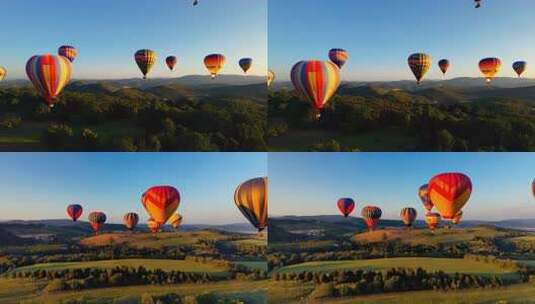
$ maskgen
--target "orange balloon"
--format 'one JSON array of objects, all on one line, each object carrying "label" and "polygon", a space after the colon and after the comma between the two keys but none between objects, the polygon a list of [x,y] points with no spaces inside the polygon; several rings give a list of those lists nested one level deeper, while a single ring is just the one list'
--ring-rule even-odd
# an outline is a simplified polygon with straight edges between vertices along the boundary
[{"label": "orange balloon", "polygon": [[429,183],[429,196],[434,205],[444,219],[448,219],[450,220],[454,218],[468,201],[472,191],[472,184],[469,177],[461,173],[443,173],[432,178]]},{"label": "orange balloon", "polygon": [[165,224],[171,216],[177,209],[180,203],[180,195],[177,189],[173,187],[169,186],[156,186],[149,189],[142,195],[141,200],[142,204],[150,216],[154,221],[158,222],[160,226]]},{"label": "orange balloon", "polygon": [[441,215],[438,213],[427,213],[426,216],[426,222],[430,230],[435,230],[438,226],[439,224],[441,219]]}]

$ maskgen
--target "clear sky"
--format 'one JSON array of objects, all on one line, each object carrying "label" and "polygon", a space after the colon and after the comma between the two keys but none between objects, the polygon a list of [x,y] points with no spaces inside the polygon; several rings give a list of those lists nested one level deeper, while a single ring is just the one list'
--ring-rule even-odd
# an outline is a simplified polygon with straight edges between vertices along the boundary
[{"label": "clear sky", "polygon": [[[62,0],[6,0],[0,2],[0,19],[3,25],[0,34],[2,45],[0,52],[0,64],[9,70],[9,79],[26,78],[24,68],[27,60],[35,54],[56,53],[59,45],[68,44],[78,47],[79,55],[75,62],[73,78],[114,78],[137,77],[141,75],[133,59],[133,55],[139,49],[148,48],[158,52],[159,62],[150,76],[155,77],[176,77],[188,74],[206,74],[203,63],[204,56],[211,53],[221,53],[226,55],[228,62],[222,74],[234,74],[243,73],[238,66],[238,60],[243,57],[253,57],[255,61],[250,73],[256,75],[265,75],[267,63],[267,0],[200,0],[200,4],[194,8],[191,0],[96,0],[84,1]],[[168,55],[175,55],[179,58],[178,71],[170,73],[163,62]]]},{"label": "clear sky", "polygon": [[148,217],[140,201],[141,194],[152,185],[171,185],[177,188],[181,194],[181,202],[178,210],[184,217],[184,224],[222,224],[247,222],[235,206],[233,199],[234,190],[241,183],[251,178],[267,176],[267,155],[263,153],[22,153],[0,153],[0,165],[2,172],[0,179],[0,191],[2,195],[2,201],[0,205],[0,220],[25,219],[51,219],[66,218],[65,208],[68,204],[78,203],[84,206],[83,220],[87,220],[87,216],[91,210],[98,210],[106,213],[110,222],[120,223],[124,214],[128,212],[137,212],[144,223]]},{"label": "clear sky", "polygon": [[342,197],[352,197],[357,202],[356,215],[360,217],[360,210],[366,204],[373,204],[382,208],[384,218],[398,219],[401,208],[411,206],[419,210],[418,218],[423,219],[424,212],[417,194],[418,188],[436,174],[447,172],[463,172],[471,178],[473,186],[472,196],[464,209],[464,219],[494,220],[518,218],[535,218],[535,200],[531,191],[531,183],[534,178],[535,154],[497,153],[298,153],[273,154],[269,154],[270,197],[270,216],[293,215],[324,215],[339,214],[335,202]]},{"label": "clear sky", "polygon": [[[433,56],[433,68],[426,78],[435,79],[442,77],[436,65],[439,59],[448,58],[453,64],[447,77],[470,76],[479,76],[478,61],[484,57],[500,57],[504,65],[500,76],[515,76],[511,67],[514,60],[522,59],[535,64],[535,39],[531,39],[535,25],[535,0],[483,0],[483,8],[475,9],[473,0],[291,0],[269,0],[269,64],[281,80],[287,80],[293,63],[306,59],[327,59],[329,48],[346,48],[350,54],[350,59],[342,71],[343,80],[389,80],[414,79],[407,65],[407,58],[411,53],[426,52]],[[535,77],[535,69],[527,72],[526,77]]]}]

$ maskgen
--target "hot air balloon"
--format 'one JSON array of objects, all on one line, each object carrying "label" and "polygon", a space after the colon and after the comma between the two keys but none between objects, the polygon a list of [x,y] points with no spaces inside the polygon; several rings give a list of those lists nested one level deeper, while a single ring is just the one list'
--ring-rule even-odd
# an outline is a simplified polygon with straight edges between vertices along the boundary
[{"label": "hot air balloon", "polygon": [[141,71],[143,75],[143,79],[147,79],[147,76],[150,72],[154,66],[157,60],[157,55],[154,51],[146,49],[143,49],[136,52],[134,57],[136,63]]},{"label": "hot air balloon", "polygon": [[409,66],[413,73],[416,78],[418,84],[420,84],[425,75],[429,70],[431,66],[431,62],[432,62],[431,56],[423,53],[417,53],[409,56],[408,61]]},{"label": "hot air balloon", "polygon": [[485,59],[480,60],[479,67],[482,73],[485,77],[487,83],[490,83],[494,77],[498,74],[501,69],[501,64],[502,66],[501,60],[497,58],[485,58]]},{"label": "hot air balloon", "polygon": [[171,215],[176,211],[180,203],[180,195],[177,189],[173,187],[169,186],[156,186],[151,188],[144,192],[141,198],[141,202],[144,207],[151,218],[161,226],[165,224],[168,220]]},{"label": "hot air balloon", "polygon": [[429,212],[434,208],[433,204],[430,198],[429,199],[428,184],[424,184],[419,188],[418,193],[419,198],[420,198],[425,209]]},{"label": "hot air balloon", "polygon": [[441,218],[441,215],[438,213],[433,213],[431,212],[426,214],[426,222],[430,230],[435,230],[438,226],[440,222]]},{"label": "hot air balloon", "polygon": [[235,191],[234,196],[235,204],[248,221],[260,232],[265,229],[267,225],[268,209],[268,190],[267,192],[268,182],[267,177],[255,178],[247,181],[239,185]]},{"label": "hot air balloon", "polygon": [[43,55],[41,56],[34,56],[29,59],[26,65],[26,71],[27,75],[37,90],[44,98],[50,107],[52,107],[56,101],[57,97],[70,80],[71,76],[71,63],[66,57],[49,55]]},{"label": "hot air balloon", "polygon": [[517,73],[518,77],[522,77],[521,76],[526,70],[527,66],[527,62],[523,61],[518,61],[513,63],[513,68],[516,73]]},{"label": "hot air balloon", "polygon": [[450,220],[454,218],[459,212],[469,199],[472,191],[472,184],[469,177],[461,173],[444,173],[434,176],[429,183],[429,196],[434,205],[443,218]]},{"label": "hot air balloon", "polygon": [[154,220],[155,219],[149,218],[147,222],[147,225],[149,229],[152,233],[156,233],[160,231],[161,224]]},{"label": "hot air balloon", "polygon": [[373,206],[366,206],[361,210],[361,215],[367,226],[369,230],[370,231],[374,231],[382,215],[382,211],[379,207]]},{"label": "hot air balloon", "polygon": [[481,6],[481,4],[482,0],[474,0],[475,2],[475,8],[480,8]]},{"label": "hot air balloon", "polygon": [[450,61],[446,59],[441,59],[438,64],[440,69],[444,76],[447,72],[450,66]]},{"label": "hot air balloon", "polygon": [[73,222],[76,222],[83,212],[83,209],[81,205],[77,204],[72,204],[68,206],[66,211],[67,211],[68,216],[72,219]]},{"label": "hot air balloon", "polygon": [[404,224],[408,227],[412,227],[412,225],[417,216],[417,212],[416,209],[409,207],[405,207],[407,208],[403,208],[400,213],[400,216]]},{"label": "hot air balloon", "polygon": [[99,232],[106,221],[107,217],[106,216],[103,212],[91,212],[88,217],[90,224],[92,228],[96,235]]},{"label": "hot air balloon", "polygon": [[168,56],[166,59],[166,64],[171,71],[173,71],[177,63],[177,58],[174,56]]},{"label": "hot air balloon", "polygon": [[253,59],[249,58],[243,58],[239,60],[239,66],[241,67],[245,74],[247,74],[247,71],[251,68],[253,61]]},{"label": "hot air balloon", "polygon": [[268,87],[270,87],[274,81],[276,76],[275,77],[275,73],[271,70],[268,70],[267,79],[267,83]]},{"label": "hot air balloon", "polygon": [[170,217],[169,221],[174,229],[178,229],[181,224],[183,219],[182,215],[175,213]]},{"label": "hot air balloon", "polygon": [[304,98],[311,103],[316,112],[316,116],[319,120],[321,110],[335,93],[340,84],[340,70],[335,64],[329,61],[301,61],[294,65],[291,72],[291,79],[294,86],[297,91]]},{"label": "hot air balloon", "polygon": [[207,69],[210,73],[213,80],[217,76],[223,67],[224,67],[226,60],[225,56],[221,54],[213,54],[206,56],[204,60],[204,63]]},{"label": "hot air balloon", "polygon": [[337,202],[337,206],[341,213],[347,218],[353,211],[355,207],[355,203],[353,199],[349,198],[340,198]]},{"label": "hot air balloon", "polygon": [[7,75],[7,69],[3,67],[0,66],[0,81],[2,81]]},{"label": "hot air balloon", "polygon": [[137,213],[136,213],[131,212],[124,215],[123,220],[124,224],[128,230],[132,231],[137,225],[139,221],[139,217]]},{"label": "hot air balloon", "polygon": [[338,48],[334,48],[329,51],[329,59],[334,63],[341,69],[348,59],[348,53],[346,50]]},{"label": "hot air balloon", "polygon": [[456,225],[460,223],[461,220],[463,215],[463,211],[459,211],[452,220],[452,224]]},{"label": "hot air balloon", "polygon": [[71,63],[74,61],[78,54],[76,48],[72,47],[74,46],[65,45],[63,46],[61,46],[58,50],[58,55],[66,57]]}]

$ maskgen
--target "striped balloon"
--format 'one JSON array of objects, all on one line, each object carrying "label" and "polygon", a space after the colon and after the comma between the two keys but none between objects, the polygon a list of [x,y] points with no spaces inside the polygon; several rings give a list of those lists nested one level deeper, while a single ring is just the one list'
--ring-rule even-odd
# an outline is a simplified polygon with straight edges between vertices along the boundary
[{"label": "striped balloon", "polygon": [[441,71],[444,75],[446,74],[450,66],[450,61],[446,59],[441,59],[438,64]]},{"label": "striped balloon", "polygon": [[162,225],[158,222],[155,220],[151,218],[149,218],[148,222],[147,220],[147,225],[149,229],[152,233],[156,233],[159,232]]},{"label": "striped balloon", "polygon": [[346,62],[347,62],[349,56],[347,51],[343,49],[338,48],[334,48],[329,51],[329,59],[334,63],[341,69]]},{"label": "striped balloon", "polygon": [[177,213],[173,214],[169,220],[169,221],[174,229],[178,229],[181,224],[183,220],[183,216]]},{"label": "striped balloon", "polygon": [[353,211],[355,207],[355,203],[353,199],[349,198],[340,198],[337,202],[337,206],[341,213],[347,218]]},{"label": "striped balloon", "polygon": [[327,61],[315,61],[301,61],[294,65],[291,72],[291,79],[294,86],[298,93],[309,102],[311,102],[313,107],[317,113],[317,119],[320,115],[320,111],[328,102],[335,93],[340,84],[340,70],[334,63]]},{"label": "striped balloon", "polygon": [[518,77],[522,77],[520,76],[526,71],[527,67],[527,62],[523,61],[518,61],[513,63],[513,68],[516,73],[517,73]]},{"label": "striped balloon", "polygon": [[69,83],[71,76],[71,63],[66,57],[53,55],[34,56],[29,59],[26,65],[26,74],[37,90],[46,101],[51,108],[56,102],[58,96],[64,88]]},{"label": "striped balloon", "polygon": [[173,56],[168,56],[166,59],[166,64],[171,71],[173,71],[177,63],[178,62],[177,57]]},{"label": "striped balloon", "polygon": [[469,200],[472,190],[472,184],[469,177],[461,173],[444,173],[434,176],[429,183],[429,196],[434,205],[443,218],[450,220],[454,218],[455,216]]},{"label": "striped balloon", "polygon": [[148,49],[143,49],[136,52],[134,58],[136,63],[141,71],[143,75],[143,79],[147,79],[147,76],[150,72],[154,66],[157,60],[157,56],[156,52],[153,51]]},{"label": "striped balloon", "polygon": [[259,232],[265,229],[267,225],[268,211],[268,179],[264,177],[262,178],[255,178],[247,181],[239,185],[235,191],[234,196],[234,200],[236,205],[240,211],[245,217]]},{"label": "striped balloon", "polygon": [[67,212],[68,216],[72,219],[73,222],[76,222],[83,212],[83,209],[81,205],[77,204],[72,204],[67,207]]},{"label": "striped balloon", "polygon": [[500,59],[496,58],[485,58],[480,61],[479,66],[480,70],[485,77],[487,83],[490,83],[494,77],[498,74],[501,69],[502,63]]},{"label": "striped balloon", "polygon": [[130,213],[125,214],[123,218],[123,222],[127,229],[131,231],[136,227],[139,221],[139,217],[137,213],[130,212]]},{"label": "striped balloon", "polygon": [[147,190],[142,196],[141,200],[142,204],[152,219],[157,222],[160,226],[165,224],[171,216],[177,209],[180,203],[180,195],[177,189],[173,187],[169,186],[155,186]]},{"label": "striped balloon", "polygon": [[206,56],[204,60],[204,63],[212,78],[213,79],[216,77],[223,68],[226,62],[226,59],[224,55],[220,54],[211,54],[207,56]]},{"label": "striped balloon", "polygon": [[91,226],[95,233],[98,234],[107,219],[106,215],[102,212],[92,212],[90,213],[88,218]]},{"label": "striped balloon", "polygon": [[400,213],[400,216],[403,222],[407,227],[411,227],[417,216],[417,212],[416,209],[409,207],[405,207],[407,208],[403,208]]},{"label": "striped balloon", "polygon": [[248,70],[251,68],[253,61],[253,59],[251,58],[241,58],[239,62],[239,66],[241,67],[245,74],[247,74]]},{"label": "striped balloon", "polygon": [[61,46],[58,50],[58,55],[68,58],[71,63],[74,61],[77,56],[78,52],[77,51],[73,46],[65,45],[63,46]]},{"label": "striped balloon", "polygon": [[430,55],[423,53],[416,53],[409,56],[408,61],[409,66],[413,73],[416,78],[418,84],[420,84],[422,80],[426,74],[429,70],[431,66],[432,59]]},{"label": "striped balloon", "polygon": [[427,213],[425,219],[426,217],[426,222],[430,230],[435,230],[438,226],[440,223],[441,219],[441,215],[438,213]]},{"label": "striped balloon", "polygon": [[429,212],[434,208],[433,204],[429,197],[428,184],[424,184],[419,188],[418,193],[419,198],[420,198],[425,209]]},{"label": "striped balloon", "polygon": [[7,75],[7,69],[3,67],[0,66],[0,81],[2,81]]},{"label": "striped balloon", "polygon": [[369,230],[370,231],[376,230],[375,229],[382,215],[382,211],[379,207],[373,206],[366,206],[361,210],[361,215],[367,226]]},{"label": "striped balloon", "polygon": [[268,87],[270,87],[274,81],[276,77],[274,72],[272,70],[268,70],[267,79],[267,83]]}]

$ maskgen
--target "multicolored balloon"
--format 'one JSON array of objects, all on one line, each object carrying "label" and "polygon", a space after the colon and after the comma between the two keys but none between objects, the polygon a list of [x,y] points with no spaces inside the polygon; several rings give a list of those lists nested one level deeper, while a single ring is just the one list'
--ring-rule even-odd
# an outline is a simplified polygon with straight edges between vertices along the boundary
[{"label": "multicolored balloon", "polygon": [[382,215],[382,211],[379,207],[373,206],[366,206],[361,210],[361,215],[369,230],[370,231],[371,231],[375,230],[380,219]]},{"label": "multicolored balloon", "polygon": [[526,71],[527,67],[527,62],[523,61],[518,61],[513,63],[513,68],[516,73],[517,73],[518,77],[522,77],[520,76]]},{"label": "multicolored balloon", "polygon": [[338,89],[341,81],[339,68],[333,63],[329,61],[317,61],[301,61],[294,65],[291,72],[291,78],[293,85],[298,93],[304,98],[311,103],[316,112],[317,119],[319,118],[321,109],[325,106]]},{"label": "multicolored balloon", "polygon": [[181,224],[183,220],[183,219],[182,215],[181,215],[177,213],[173,214],[169,220],[169,221],[174,229],[178,229]]},{"label": "multicolored balloon", "polygon": [[125,225],[127,229],[131,231],[134,230],[137,225],[139,221],[139,217],[137,213],[130,212],[130,213],[125,214],[123,218],[124,225]]},{"label": "multicolored balloon", "polygon": [[419,198],[420,198],[425,209],[429,212],[433,209],[434,206],[429,196],[428,185],[429,184],[424,184],[419,188],[418,193]]},{"label": "multicolored balloon", "polygon": [[472,191],[472,184],[470,178],[464,174],[460,173],[443,173],[433,177],[429,183],[429,196],[434,205],[443,218],[450,220],[454,218],[468,201]]},{"label": "multicolored balloon", "polygon": [[146,192],[144,192],[141,198],[141,202],[150,217],[161,226],[165,224],[171,216],[177,209],[180,203],[180,195],[177,189],[171,186],[157,186],[149,188]]},{"label": "multicolored balloon", "polygon": [[0,81],[4,80],[4,79],[7,75],[7,69],[3,67],[0,66]]},{"label": "multicolored balloon", "polygon": [[451,219],[452,224],[457,225],[459,224],[461,220],[463,215],[463,211],[459,211],[452,220]]},{"label": "multicolored balloon", "polygon": [[226,59],[224,55],[220,54],[211,54],[207,56],[206,56],[204,60],[204,63],[207,69],[211,75],[212,79],[215,79],[216,77],[223,68],[226,62]]},{"label": "multicolored balloon", "polygon": [[405,207],[407,208],[403,208],[400,213],[400,216],[403,222],[407,227],[411,227],[417,216],[417,212],[416,209],[409,207]]},{"label": "multicolored balloon", "polygon": [[355,203],[353,199],[349,198],[340,198],[337,202],[337,206],[341,213],[347,218],[353,211],[355,207]]},{"label": "multicolored balloon", "polygon": [[28,77],[36,89],[45,100],[50,107],[53,107],[56,101],[58,96],[64,88],[70,82],[72,68],[70,62],[66,57],[49,55],[34,56],[29,59],[26,65],[26,72]]},{"label": "multicolored balloon", "polygon": [[435,213],[429,212],[431,213],[427,213],[425,218],[429,229],[431,230],[435,230],[439,225],[441,220],[441,216],[439,213]]},{"label": "multicolored balloon", "polygon": [[106,221],[107,219],[106,215],[102,212],[95,211],[97,212],[92,212],[90,213],[88,218],[91,226],[96,235],[97,234],[98,234],[101,229]]},{"label": "multicolored balloon", "polygon": [[67,212],[68,216],[72,219],[73,222],[76,222],[83,212],[83,209],[81,205],[77,204],[72,204],[67,207]]},{"label": "multicolored balloon", "polygon": [[496,58],[485,58],[480,61],[479,66],[480,70],[485,77],[487,83],[490,83],[494,77],[498,74],[501,69],[502,63],[500,59]]},{"label": "multicolored balloon", "polygon": [[247,74],[248,70],[251,68],[253,61],[253,59],[251,58],[243,58],[239,60],[239,66],[241,67],[245,74]]},{"label": "multicolored balloon", "polygon": [[147,79],[147,76],[150,72],[154,66],[157,61],[157,56],[156,52],[148,49],[143,49],[137,51],[134,56],[135,61],[141,71],[143,75],[143,79]]},{"label": "multicolored balloon", "polygon": [[58,55],[65,57],[72,63],[76,58],[78,53],[76,49],[72,46],[68,45],[64,45],[64,46],[59,47],[58,51]]},{"label": "multicolored balloon", "polygon": [[334,48],[329,51],[329,59],[334,63],[341,69],[343,66],[347,61],[349,57],[348,53],[346,50],[338,48]]},{"label": "multicolored balloon", "polygon": [[239,185],[235,191],[234,196],[235,204],[248,221],[260,232],[266,228],[268,215],[268,180],[266,176],[261,178],[255,178],[247,181]]},{"label": "multicolored balloon", "polygon": [[418,84],[420,84],[424,77],[431,67],[432,59],[430,55],[423,53],[416,53],[409,56],[408,61],[409,66],[413,73],[416,78]]},{"label": "multicolored balloon", "polygon": [[272,87],[271,86],[274,81],[276,77],[274,72],[272,70],[268,70],[267,79],[267,83],[268,87]]},{"label": "multicolored balloon", "polygon": [[173,56],[168,56],[166,59],[166,64],[171,71],[173,71],[177,63],[178,62],[177,57]]},{"label": "multicolored balloon", "polygon": [[440,69],[444,76],[446,74],[450,66],[450,61],[446,59],[441,59],[438,64]]},{"label": "multicolored balloon", "polygon": [[152,233],[156,233],[160,231],[161,225],[160,223],[155,220],[151,218],[149,218],[147,222],[147,225],[149,229]]}]

